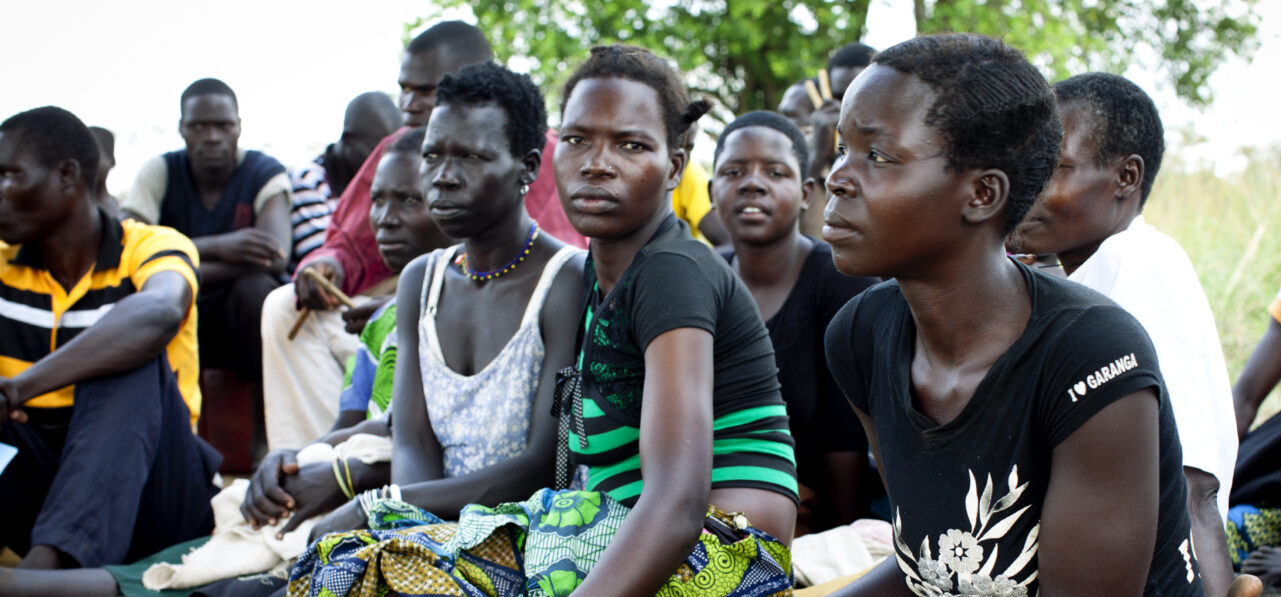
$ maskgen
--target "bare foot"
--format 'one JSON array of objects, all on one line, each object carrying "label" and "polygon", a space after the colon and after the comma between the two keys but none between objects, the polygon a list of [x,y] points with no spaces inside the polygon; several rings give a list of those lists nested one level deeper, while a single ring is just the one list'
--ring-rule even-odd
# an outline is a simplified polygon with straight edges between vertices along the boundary
[{"label": "bare foot", "polygon": [[1274,588],[1281,585],[1281,548],[1270,546],[1264,546],[1251,553],[1242,564],[1242,572],[1257,576],[1265,586]]}]

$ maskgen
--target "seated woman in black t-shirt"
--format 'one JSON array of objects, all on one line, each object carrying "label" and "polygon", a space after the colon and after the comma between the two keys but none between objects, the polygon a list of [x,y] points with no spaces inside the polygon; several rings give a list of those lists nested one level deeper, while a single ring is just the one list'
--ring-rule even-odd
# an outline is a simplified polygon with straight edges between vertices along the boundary
[{"label": "seated woman in black t-shirt", "polygon": [[868,481],[867,441],[859,422],[828,370],[822,336],[835,313],[851,298],[880,280],[846,276],[836,271],[829,246],[800,232],[799,221],[815,188],[815,180],[804,178],[808,159],[805,137],[794,123],[773,112],[757,111],[739,116],[720,133],[715,150],[710,193],[733,246],[721,252],[752,295],[769,331],[795,447],[801,503],[796,536],[847,524],[866,514],[869,491],[879,489],[879,481]]},{"label": "seated woman in black t-shirt", "polygon": [[881,468],[893,511],[896,556],[841,591],[838,595],[1202,595],[1203,588],[1192,547],[1179,443],[1153,349],[1140,324],[1113,303],[1083,286],[1047,276],[1006,258],[1002,243],[1055,171],[1062,136],[1052,91],[1039,73],[1016,51],[986,37],[965,34],[916,38],[882,52],[845,92],[838,128],[841,155],[826,183],[830,195],[823,232],[843,273],[895,278],[857,297],[837,314],[827,332],[827,353],[834,376],[858,412]]}]

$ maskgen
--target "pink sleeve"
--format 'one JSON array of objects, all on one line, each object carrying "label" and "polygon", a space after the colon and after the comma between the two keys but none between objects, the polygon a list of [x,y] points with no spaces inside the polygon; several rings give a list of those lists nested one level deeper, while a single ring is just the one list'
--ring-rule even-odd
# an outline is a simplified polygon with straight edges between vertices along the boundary
[{"label": "pink sleeve", "polygon": [[370,191],[376,167],[386,148],[408,129],[402,128],[385,138],[376,146],[342,194],[331,218],[323,245],[310,253],[299,265],[298,272],[308,263],[319,257],[329,257],[335,260],[342,266],[345,277],[341,288],[347,295],[355,295],[388,277],[392,273],[383,261],[378,249],[368,218],[370,206]]}]

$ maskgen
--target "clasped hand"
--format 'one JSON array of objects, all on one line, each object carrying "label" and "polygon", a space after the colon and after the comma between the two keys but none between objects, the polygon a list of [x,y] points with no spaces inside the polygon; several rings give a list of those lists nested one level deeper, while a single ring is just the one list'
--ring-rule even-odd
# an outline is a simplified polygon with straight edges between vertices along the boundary
[{"label": "clasped hand", "polygon": [[277,450],[268,454],[250,481],[250,486],[241,505],[241,512],[254,528],[274,525],[287,516],[288,521],[277,534],[278,538],[293,530],[305,520],[337,508],[347,501],[337,483],[330,463],[317,463],[299,467],[296,461],[297,450]]}]

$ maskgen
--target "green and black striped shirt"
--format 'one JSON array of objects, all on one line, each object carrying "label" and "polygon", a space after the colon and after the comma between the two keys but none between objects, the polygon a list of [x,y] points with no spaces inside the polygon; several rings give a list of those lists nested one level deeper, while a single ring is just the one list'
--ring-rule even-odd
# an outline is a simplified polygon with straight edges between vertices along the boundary
[{"label": "green and black striped shirt", "polygon": [[573,432],[567,440],[577,463],[589,466],[588,489],[605,492],[626,505],[634,505],[643,488],[639,450],[639,428],[645,370],[644,350],[655,337],[674,329],[693,326],[714,334],[713,443],[712,488],[745,487],[765,489],[797,499],[795,462],[785,405],[780,395],[772,344],[751,295],[720,257],[691,237],[685,224],[671,217],[639,253],[610,294],[600,298],[592,262],[588,261],[585,286],[587,293],[581,357],[583,402],[582,422],[585,438]]}]

